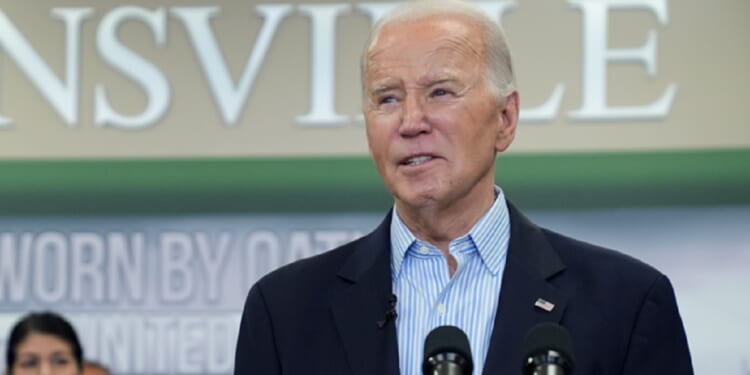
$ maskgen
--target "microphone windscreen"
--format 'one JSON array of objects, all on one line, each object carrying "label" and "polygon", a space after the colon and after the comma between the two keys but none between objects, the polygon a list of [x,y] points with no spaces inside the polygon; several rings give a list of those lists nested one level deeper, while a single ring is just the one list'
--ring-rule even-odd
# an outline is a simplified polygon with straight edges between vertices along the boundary
[{"label": "microphone windscreen", "polygon": [[424,358],[426,359],[441,353],[455,353],[464,357],[471,368],[473,364],[469,341],[465,333],[457,327],[453,326],[441,326],[432,330],[425,339]]},{"label": "microphone windscreen", "polygon": [[542,354],[550,350],[554,350],[571,362],[573,361],[573,347],[571,338],[567,330],[558,324],[551,322],[543,322],[533,327],[526,335],[523,348],[524,358],[528,358]]}]

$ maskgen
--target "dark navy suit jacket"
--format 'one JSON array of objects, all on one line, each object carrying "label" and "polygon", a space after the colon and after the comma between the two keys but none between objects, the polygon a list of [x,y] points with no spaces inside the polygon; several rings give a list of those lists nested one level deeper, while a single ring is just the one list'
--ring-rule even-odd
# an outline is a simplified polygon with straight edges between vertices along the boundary
[{"label": "dark navy suit jacket", "polygon": [[[685,375],[693,373],[687,342],[672,287],[667,277],[648,265],[622,254],[575,240],[536,226],[510,205],[511,236],[499,303],[483,375],[521,375],[522,345],[525,333],[536,324],[545,321],[557,322],[568,329],[572,338],[576,360],[575,375]],[[292,374],[377,375],[398,374],[398,352],[395,325],[391,322],[381,327],[376,323],[384,319],[391,293],[390,246],[390,213],[376,230],[368,235],[331,251],[283,267],[265,276],[252,287],[246,301],[239,332],[234,375]],[[534,305],[539,297],[554,304],[550,313]]]}]

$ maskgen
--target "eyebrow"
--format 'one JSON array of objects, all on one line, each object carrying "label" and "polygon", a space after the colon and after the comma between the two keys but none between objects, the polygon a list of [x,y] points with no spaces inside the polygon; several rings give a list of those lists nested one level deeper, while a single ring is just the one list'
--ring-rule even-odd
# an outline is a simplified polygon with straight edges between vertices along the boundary
[{"label": "eyebrow", "polygon": [[458,80],[454,77],[448,77],[442,76],[437,78],[433,77],[427,77],[425,78],[426,84],[418,83],[423,87],[429,87],[443,84],[448,83],[454,83]]},{"label": "eyebrow", "polygon": [[396,90],[396,86],[392,84],[380,84],[374,89],[370,91],[371,94],[376,96],[379,95],[383,94],[383,93]]}]

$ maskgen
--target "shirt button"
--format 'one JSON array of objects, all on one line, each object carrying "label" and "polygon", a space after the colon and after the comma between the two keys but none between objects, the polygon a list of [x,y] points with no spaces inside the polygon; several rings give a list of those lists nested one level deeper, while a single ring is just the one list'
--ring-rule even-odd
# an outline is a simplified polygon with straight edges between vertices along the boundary
[{"label": "shirt button", "polygon": [[441,303],[437,306],[437,310],[438,314],[442,316],[443,315],[445,314],[446,309],[445,305]]},{"label": "shirt button", "polygon": [[431,251],[426,247],[420,247],[419,251],[420,253],[425,255],[429,253]]}]

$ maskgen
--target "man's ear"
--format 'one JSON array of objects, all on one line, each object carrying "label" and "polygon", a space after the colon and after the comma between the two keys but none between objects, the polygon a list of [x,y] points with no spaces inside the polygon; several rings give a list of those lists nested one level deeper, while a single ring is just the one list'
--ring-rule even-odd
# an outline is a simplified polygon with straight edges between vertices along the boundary
[{"label": "man's ear", "polygon": [[517,127],[519,115],[519,96],[517,90],[514,90],[511,94],[504,98],[500,104],[499,109],[499,114],[500,128],[497,134],[496,145],[496,152],[504,152],[510,145],[514,139]]}]

